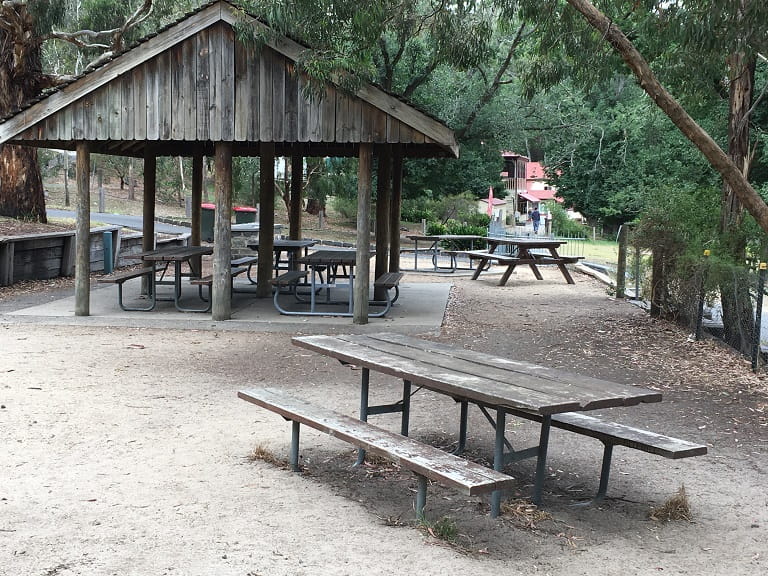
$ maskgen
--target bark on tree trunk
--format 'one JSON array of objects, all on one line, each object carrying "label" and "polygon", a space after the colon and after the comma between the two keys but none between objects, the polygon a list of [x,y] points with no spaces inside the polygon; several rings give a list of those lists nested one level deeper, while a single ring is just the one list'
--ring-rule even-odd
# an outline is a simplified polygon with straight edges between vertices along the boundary
[{"label": "bark on tree trunk", "polygon": [[[36,37],[34,21],[25,4],[18,4],[12,7],[18,14],[18,19],[13,20],[23,27],[23,38],[13,38],[4,30],[0,28],[0,43],[4,48],[0,53],[0,84],[3,88],[0,92],[0,117],[5,117],[20,108],[24,103],[40,93],[41,68],[40,49],[24,42],[29,38]],[[36,149],[24,147],[5,145],[0,151],[0,215],[43,222],[47,222],[42,181],[38,164]]]},{"label": "bark on tree trunk", "polygon": [[[753,97],[755,66],[755,60],[746,60],[743,54],[733,54],[728,60],[731,78],[729,92],[728,156],[736,167],[740,168],[745,178],[749,176],[750,164],[750,138],[748,117]],[[745,354],[750,354],[754,329],[753,311],[748,282],[738,280],[733,282],[723,282],[720,287],[723,317],[724,339],[729,345]],[[744,217],[744,206],[728,181],[723,183],[720,230],[723,246],[734,263],[746,262],[746,239],[740,230]]]}]

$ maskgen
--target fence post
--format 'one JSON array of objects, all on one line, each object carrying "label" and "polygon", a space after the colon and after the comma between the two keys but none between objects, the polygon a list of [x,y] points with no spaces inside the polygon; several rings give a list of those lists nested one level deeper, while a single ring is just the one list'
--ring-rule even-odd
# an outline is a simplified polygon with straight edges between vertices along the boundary
[{"label": "fence post", "polygon": [[700,286],[698,307],[695,334],[695,340],[699,341],[701,337],[701,333],[705,295],[705,287],[708,265],[708,258],[710,254],[710,250],[704,250],[704,259],[702,269]]},{"label": "fence post", "polygon": [[766,270],[767,266],[765,262],[760,262],[759,267],[758,288],[757,293],[755,319],[753,334],[752,351],[752,370],[755,374],[758,370],[758,361],[760,348],[761,332],[761,321],[762,309],[763,293],[765,285]]},{"label": "fence post", "polygon": [[628,226],[624,224],[620,226],[618,242],[619,243],[618,250],[617,275],[616,284],[616,298],[625,298],[626,276],[627,240],[628,238]]}]

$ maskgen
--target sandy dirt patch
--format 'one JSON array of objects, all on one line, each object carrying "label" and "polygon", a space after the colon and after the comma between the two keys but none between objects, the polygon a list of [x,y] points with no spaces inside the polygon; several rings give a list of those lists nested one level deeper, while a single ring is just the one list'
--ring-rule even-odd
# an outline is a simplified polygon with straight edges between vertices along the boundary
[{"label": "sandy dirt patch", "polygon": [[[281,458],[287,454],[291,426],[280,418],[236,398],[237,389],[262,385],[277,386],[315,402],[354,415],[357,409],[359,372],[290,345],[292,334],[111,328],[0,323],[0,461],[0,576],[138,575],[263,576],[279,575],[490,574],[756,574],[766,572],[768,501],[765,488],[768,395],[764,378],[750,374],[749,363],[712,341],[688,342],[686,330],[650,319],[638,307],[610,298],[602,286],[579,274],[575,286],[565,285],[557,271],[546,270],[543,283],[525,271],[514,274],[507,287],[497,287],[493,275],[475,282],[457,276],[440,341],[663,391],[664,402],[610,412],[611,418],[709,445],[708,456],[673,461],[617,447],[608,499],[597,507],[573,507],[596,488],[602,447],[597,441],[553,431],[543,516],[510,513],[498,519],[489,518],[487,498],[467,498],[451,490],[430,485],[427,514],[432,521],[449,516],[457,529],[455,544],[447,544],[413,522],[414,477],[383,461],[353,469],[355,455],[348,445],[305,428],[302,445],[303,475],[250,457],[257,446]],[[420,392],[413,399],[412,435],[418,439],[449,448],[456,440],[457,407],[447,398]],[[685,485],[694,515],[691,522],[660,523],[647,518],[650,511]],[[491,460],[492,432],[478,411],[471,411],[469,456],[480,462]],[[524,510],[533,475],[532,462],[522,462],[506,469],[519,480],[519,490],[509,496],[512,510]],[[400,385],[394,379],[373,375],[373,399],[392,400]],[[511,422],[507,431],[515,444],[531,443],[537,430],[528,423]],[[396,429],[393,416],[376,419],[375,423]],[[433,281],[439,277],[409,275],[408,280]]]}]

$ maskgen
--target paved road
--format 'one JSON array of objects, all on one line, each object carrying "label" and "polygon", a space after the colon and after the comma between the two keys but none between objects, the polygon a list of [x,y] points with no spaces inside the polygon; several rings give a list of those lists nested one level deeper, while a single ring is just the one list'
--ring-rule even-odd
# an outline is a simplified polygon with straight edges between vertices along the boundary
[{"label": "paved road", "polygon": [[[143,218],[140,216],[113,214],[107,213],[91,212],[91,222],[106,224],[116,225],[140,231],[143,230]],[[182,234],[191,232],[190,228],[181,226],[167,224],[160,222],[155,222],[155,231],[159,233],[168,234]],[[46,214],[50,218],[68,218],[75,219],[77,214],[73,211],[48,209]]]}]

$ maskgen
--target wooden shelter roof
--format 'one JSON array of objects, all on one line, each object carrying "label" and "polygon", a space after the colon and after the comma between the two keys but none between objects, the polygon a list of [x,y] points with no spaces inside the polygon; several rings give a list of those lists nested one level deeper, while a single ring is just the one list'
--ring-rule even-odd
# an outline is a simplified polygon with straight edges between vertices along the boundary
[{"label": "wooden shelter roof", "polygon": [[0,142],[50,148],[73,149],[77,141],[88,141],[93,153],[142,157],[149,151],[154,155],[213,155],[214,142],[232,142],[235,156],[258,155],[261,142],[274,142],[276,155],[288,155],[300,143],[303,156],[356,156],[359,143],[399,145],[406,157],[458,157],[458,147],[453,132],[444,124],[373,85],[365,83],[354,96],[329,83],[322,98],[307,97],[306,79],[295,72],[295,63],[307,48],[284,36],[273,36],[261,47],[247,46],[236,39],[234,25],[244,19],[256,27],[266,26],[225,0],[217,0],[190,14],[99,67],[58,90],[49,93],[0,123]]}]

